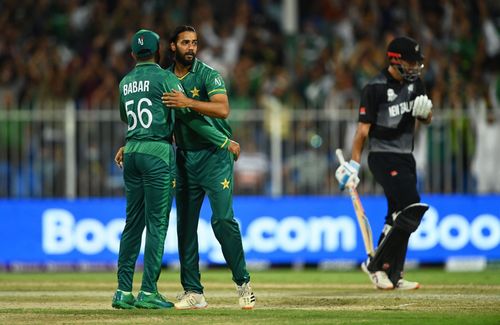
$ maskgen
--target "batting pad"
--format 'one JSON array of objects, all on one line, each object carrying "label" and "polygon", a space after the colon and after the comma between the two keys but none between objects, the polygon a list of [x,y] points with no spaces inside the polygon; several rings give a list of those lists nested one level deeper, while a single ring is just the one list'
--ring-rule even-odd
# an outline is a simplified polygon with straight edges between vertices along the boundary
[{"label": "batting pad", "polygon": [[401,247],[407,245],[410,234],[417,229],[425,213],[429,208],[428,204],[416,203],[408,206],[402,210],[393,214],[393,226],[386,235],[378,247],[374,256],[367,267],[369,271],[373,272],[381,270],[385,270],[398,263],[400,259],[399,252]]},{"label": "batting pad", "polygon": [[424,214],[429,208],[428,204],[416,203],[408,206],[399,212],[395,214],[393,218],[394,222],[394,226],[402,229],[410,233],[414,232],[418,227]]}]

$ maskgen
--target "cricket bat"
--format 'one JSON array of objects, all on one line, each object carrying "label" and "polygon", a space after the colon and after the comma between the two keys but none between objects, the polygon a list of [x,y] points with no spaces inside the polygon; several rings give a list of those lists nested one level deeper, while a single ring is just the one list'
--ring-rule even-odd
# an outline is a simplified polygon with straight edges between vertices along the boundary
[{"label": "cricket bat", "polygon": [[[368,220],[363,207],[358,193],[356,189],[351,186],[347,186],[351,199],[357,219],[361,232],[366,252],[368,256],[373,257],[375,252],[374,249],[372,233],[371,227]],[[336,149],[336,155],[341,165],[345,163],[345,160],[341,148]]]}]

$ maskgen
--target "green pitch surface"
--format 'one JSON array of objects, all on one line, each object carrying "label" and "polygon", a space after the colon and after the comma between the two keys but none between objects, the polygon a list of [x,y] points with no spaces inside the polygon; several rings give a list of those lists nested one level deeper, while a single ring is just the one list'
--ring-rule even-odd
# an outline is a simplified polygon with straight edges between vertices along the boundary
[{"label": "green pitch surface", "polygon": [[[447,273],[441,270],[413,270],[407,273],[407,279],[421,281],[422,288],[415,291],[380,291],[373,289],[366,275],[359,271],[344,272],[307,270],[303,271],[273,270],[252,272],[252,285],[257,298],[256,309],[248,311],[239,309],[236,293],[228,270],[205,270],[203,274],[205,293],[209,305],[207,309],[190,311],[164,310],[115,310],[111,308],[111,300],[116,284],[115,273],[0,273],[0,324],[196,324],[405,324],[500,324],[500,270],[493,270],[477,273]],[[181,292],[178,273],[170,270],[162,272],[159,284],[160,292],[173,301],[176,294]],[[139,273],[135,279],[134,295],[138,293]]]}]

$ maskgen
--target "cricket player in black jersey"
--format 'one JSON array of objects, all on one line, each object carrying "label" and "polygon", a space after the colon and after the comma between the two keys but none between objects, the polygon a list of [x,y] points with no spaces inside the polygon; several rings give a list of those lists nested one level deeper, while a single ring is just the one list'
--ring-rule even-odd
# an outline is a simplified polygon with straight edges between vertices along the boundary
[{"label": "cricket player in black jersey", "polygon": [[361,266],[375,286],[380,289],[400,289],[404,290],[419,289],[419,283],[403,280],[403,271],[410,234],[417,229],[428,206],[420,203],[420,197],[416,187],[416,164],[413,156],[414,132],[417,121],[424,124],[430,124],[432,117],[432,102],[427,96],[423,82],[420,78],[423,56],[419,45],[414,39],[407,37],[399,37],[391,41],[387,50],[388,66],[364,87],[361,97],[357,130],[353,140],[351,161],[342,164],[335,173],[341,189],[350,186],[356,187],[359,183],[358,172],[362,152],[366,138],[368,138],[368,160],[369,168],[375,179],[383,188],[387,201],[388,209],[383,230],[374,256],[370,256]]}]

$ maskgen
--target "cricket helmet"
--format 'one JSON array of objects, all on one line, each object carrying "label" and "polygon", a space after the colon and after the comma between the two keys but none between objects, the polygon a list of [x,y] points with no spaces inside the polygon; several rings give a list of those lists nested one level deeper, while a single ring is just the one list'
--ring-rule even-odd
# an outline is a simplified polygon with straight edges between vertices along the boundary
[{"label": "cricket helmet", "polygon": [[[387,49],[387,56],[391,65],[395,67],[406,81],[411,82],[415,81],[420,75],[423,68],[422,62],[424,58],[419,45],[417,41],[409,37],[397,37],[390,42]],[[406,61],[404,63],[400,60]]]}]

